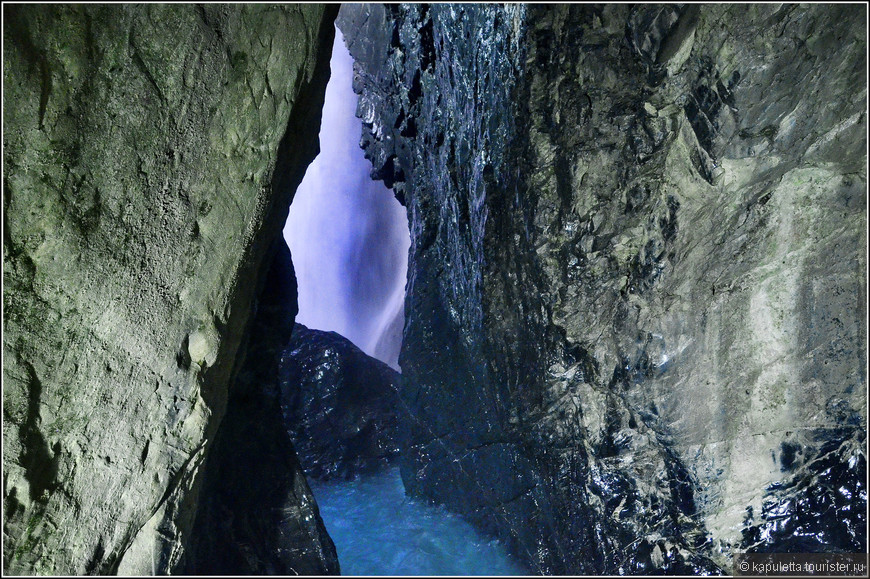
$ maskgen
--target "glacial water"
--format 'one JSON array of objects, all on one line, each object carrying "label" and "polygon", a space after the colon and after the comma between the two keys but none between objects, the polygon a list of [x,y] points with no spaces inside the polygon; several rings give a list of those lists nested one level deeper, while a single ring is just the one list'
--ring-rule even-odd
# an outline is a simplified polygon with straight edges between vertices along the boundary
[{"label": "glacial water", "polygon": [[432,506],[405,496],[399,470],[394,468],[353,481],[333,481],[311,485],[326,527],[336,546],[342,575],[526,575],[530,574],[510,556],[501,542],[483,536],[464,520],[440,507]]}]

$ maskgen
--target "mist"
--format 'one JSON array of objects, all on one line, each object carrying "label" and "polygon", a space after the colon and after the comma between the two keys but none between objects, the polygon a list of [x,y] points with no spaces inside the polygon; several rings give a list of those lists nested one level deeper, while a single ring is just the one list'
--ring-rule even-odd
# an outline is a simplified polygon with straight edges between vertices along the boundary
[{"label": "mist", "polygon": [[353,61],[345,46],[341,32],[337,28],[330,65],[331,75],[326,91],[320,135],[320,153],[308,168],[292,202],[283,234],[291,251],[298,284],[299,322],[311,328],[336,332],[346,337],[366,353],[381,360],[397,370],[404,318],[403,306],[410,238],[405,210],[383,183],[370,178],[371,166],[360,147],[361,121],[355,117],[357,97],[352,89]]}]

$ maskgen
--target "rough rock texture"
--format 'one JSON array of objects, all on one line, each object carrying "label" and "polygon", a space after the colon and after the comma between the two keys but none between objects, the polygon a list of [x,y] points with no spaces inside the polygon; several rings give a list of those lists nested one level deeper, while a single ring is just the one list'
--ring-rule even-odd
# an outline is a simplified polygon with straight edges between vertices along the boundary
[{"label": "rough rock texture", "polygon": [[316,479],[349,478],[384,467],[397,456],[399,449],[398,425],[401,408],[398,392],[400,375],[382,362],[366,355],[350,341],[336,333],[309,329],[303,325],[296,324],[290,341],[280,355],[279,379],[285,424],[306,474]]},{"label": "rough rock texture", "polygon": [[321,6],[211,5],[4,5],[4,322],[3,415],[4,571],[12,574],[165,573],[177,567],[192,522],[203,462],[225,410],[229,384],[249,318],[264,255],[283,225],[292,192],[316,152],[319,117],[328,70],[334,9]]},{"label": "rough rock texture", "polygon": [[866,308],[866,59],[865,7],[856,5],[563,5],[557,6],[393,5],[344,7],[338,19],[355,60],[365,149],[375,171],[407,205],[412,237],[402,365],[402,398],[411,410],[402,473],[408,492],[435,499],[506,540],[539,573],[729,572],[735,551],[866,550]]},{"label": "rough rock texture", "polygon": [[184,574],[251,575],[322,575],[340,573],[335,547],[325,529],[282,416],[279,364],[282,352],[294,331],[294,319],[297,313],[297,288],[289,248],[280,236],[269,271],[255,307],[256,313],[243,363],[231,386],[228,408],[206,462],[195,524],[191,533],[182,568]]}]

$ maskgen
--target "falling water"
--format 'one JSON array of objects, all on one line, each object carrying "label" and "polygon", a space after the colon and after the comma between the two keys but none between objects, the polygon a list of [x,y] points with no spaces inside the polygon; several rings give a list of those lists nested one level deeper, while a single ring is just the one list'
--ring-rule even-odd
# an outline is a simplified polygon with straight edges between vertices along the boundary
[{"label": "falling water", "polygon": [[[320,136],[321,153],[308,169],[292,203],[283,234],[291,250],[298,283],[299,322],[311,328],[339,332],[367,353],[397,369],[404,316],[403,307],[410,240],[405,210],[382,183],[370,180],[371,167],[360,148],[361,122],[355,117],[356,97],[352,90],[352,60],[344,45],[342,34],[337,30],[331,63],[332,76],[327,87]],[[511,560],[503,545],[480,535],[466,522],[441,508],[433,507],[406,497],[398,471],[394,469],[351,481],[322,482],[313,486],[325,525],[336,544],[343,572],[353,574],[525,574],[524,570]]]},{"label": "falling water", "polygon": [[398,359],[404,315],[403,308],[408,252],[410,241],[405,210],[383,184],[370,179],[371,165],[360,148],[361,121],[355,117],[357,98],[352,89],[353,61],[337,28],[331,62],[331,77],[327,87],[320,136],[321,152],[309,167],[292,203],[284,231],[284,236],[290,248],[298,282],[299,322],[311,328],[336,332],[351,340],[366,353],[383,361],[398,370]]}]

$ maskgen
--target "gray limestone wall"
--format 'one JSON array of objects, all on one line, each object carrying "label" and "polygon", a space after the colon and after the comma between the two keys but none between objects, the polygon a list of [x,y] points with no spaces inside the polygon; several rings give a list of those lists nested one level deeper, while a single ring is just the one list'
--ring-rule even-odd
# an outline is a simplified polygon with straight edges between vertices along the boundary
[{"label": "gray limestone wall", "polygon": [[[4,572],[14,574],[168,573],[178,566],[189,538],[203,466],[219,427],[264,267],[271,262],[270,246],[282,228],[292,194],[318,148],[317,138],[336,8],[317,5],[4,5],[3,353],[3,414]],[[300,522],[313,537],[322,531],[318,521]],[[295,500],[310,500],[304,480]]]}]

